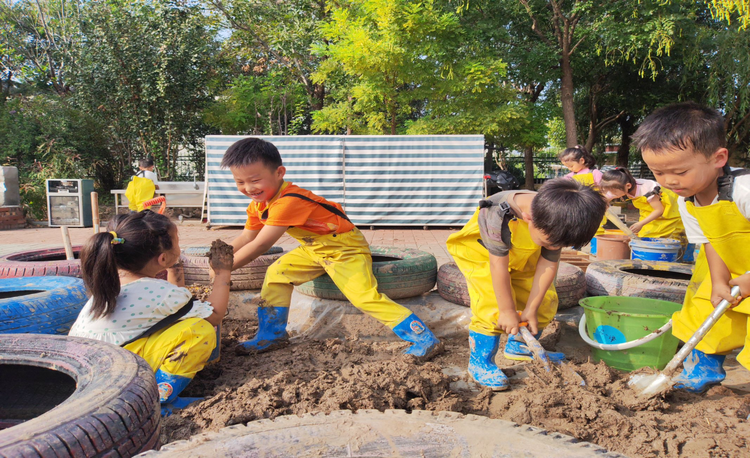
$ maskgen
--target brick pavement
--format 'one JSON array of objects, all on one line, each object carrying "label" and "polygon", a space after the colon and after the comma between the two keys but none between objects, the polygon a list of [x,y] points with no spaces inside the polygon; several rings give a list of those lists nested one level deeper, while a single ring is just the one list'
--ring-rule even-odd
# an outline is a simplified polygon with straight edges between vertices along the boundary
[{"label": "brick pavement", "polygon": [[[389,229],[363,229],[362,231],[369,243],[374,246],[401,246],[419,249],[435,255],[439,265],[450,262],[451,258],[446,249],[445,244],[447,237],[457,230],[443,229],[402,228],[398,229]],[[32,228],[7,230],[0,231],[0,255],[21,251],[62,247],[62,238],[60,228],[36,227]],[[209,230],[196,222],[185,221],[182,225],[178,225],[180,233],[180,244],[182,248],[190,246],[204,246],[218,238],[229,241],[240,234],[242,228],[236,227],[213,227]],[[93,228],[69,228],[72,245],[82,245],[93,233]],[[288,249],[296,247],[298,242],[285,234],[275,245]]]}]

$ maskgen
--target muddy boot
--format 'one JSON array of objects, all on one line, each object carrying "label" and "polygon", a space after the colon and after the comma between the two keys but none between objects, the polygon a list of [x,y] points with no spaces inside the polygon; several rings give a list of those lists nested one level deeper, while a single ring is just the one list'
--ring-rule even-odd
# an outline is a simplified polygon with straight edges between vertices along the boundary
[{"label": "muddy boot", "polygon": [[257,352],[269,349],[275,345],[285,343],[289,337],[286,332],[286,328],[289,312],[289,307],[258,307],[258,314],[259,325],[257,335],[251,340],[240,343],[239,346],[245,350]]},{"label": "muddy boot", "polygon": [[204,400],[201,398],[180,398],[178,396],[190,382],[192,378],[170,374],[160,369],[156,371],[155,376],[159,392],[161,407],[161,415],[165,417],[172,414],[173,409],[181,409],[196,401]]},{"label": "muddy boot", "polygon": [[726,375],[723,364],[727,355],[706,354],[694,348],[683,363],[683,372],[674,379],[675,385],[673,387],[695,393],[701,393],[707,390],[711,387],[719,384],[725,379]]},{"label": "muddy boot", "polygon": [[480,385],[491,388],[494,391],[503,391],[509,389],[509,381],[506,375],[499,369],[494,360],[499,347],[500,336],[489,336],[470,331],[469,335],[470,351],[470,362],[468,367],[468,371],[472,378]]},{"label": "muddy boot", "polygon": [[[531,361],[533,358],[533,354],[527,346],[519,332],[518,334],[514,335],[509,334],[504,349],[503,356],[507,359],[521,361]],[[559,363],[565,361],[565,355],[560,352],[546,352],[551,362]],[[542,332],[541,331],[534,337],[538,340],[541,336]]]},{"label": "muddy boot", "polygon": [[400,323],[393,328],[394,333],[400,338],[406,341],[413,343],[413,345],[404,351],[404,354],[413,355],[417,357],[426,359],[433,355],[439,348],[440,342],[437,338],[415,314],[411,314]]}]

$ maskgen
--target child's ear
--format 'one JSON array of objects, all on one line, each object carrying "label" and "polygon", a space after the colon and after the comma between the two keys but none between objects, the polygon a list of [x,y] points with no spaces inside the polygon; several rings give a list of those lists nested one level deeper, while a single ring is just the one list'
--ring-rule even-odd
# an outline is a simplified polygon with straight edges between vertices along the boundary
[{"label": "child's ear", "polygon": [[283,179],[284,175],[285,177],[286,168],[283,166],[279,166],[276,170],[276,172],[275,172],[278,179]]},{"label": "child's ear", "polygon": [[166,268],[171,266],[167,266],[167,257],[166,253],[161,253],[156,259],[156,260],[160,267],[161,266]]},{"label": "child's ear", "polygon": [[714,152],[712,156],[713,166],[716,168],[720,168],[727,164],[729,155],[729,151],[725,148],[721,148]]},{"label": "child's ear", "polygon": [[533,221],[531,213],[523,212],[522,210],[521,215],[522,220],[528,223],[533,223]]}]

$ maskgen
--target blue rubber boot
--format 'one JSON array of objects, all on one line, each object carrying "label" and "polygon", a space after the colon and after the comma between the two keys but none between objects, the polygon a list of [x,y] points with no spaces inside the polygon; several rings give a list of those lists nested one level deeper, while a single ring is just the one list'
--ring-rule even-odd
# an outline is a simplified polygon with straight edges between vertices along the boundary
[{"label": "blue rubber boot", "polygon": [[720,355],[706,354],[694,348],[683,363],[683,371],[674,379],[675,383],[675,388],[684,390],[695,393],[701,393],[713,386],[719,384],[725,379],[726,375],[723,364],[727,355]]},{"label": "blue rubber boot", "polygon": [[469,335],[470,351],[470,359],[468,371],[472,378],[480,385],[491,388],[494,391],[503,391],[508,389],[510,384],[508,378],[496,364],[494,360],[499,347],[500,336],[489,336],[470,331]]},{"label": "blue rubber boot", "polygon": [[[513,335],[509,335],[505,345],[503,354],[506,359],[521,361],[529,361],[533,360],[533,354],[527,346],[520,333]],[[558,363],[565,361],[565,355],[560,352],[546,352],[551,362]],[[542,333],[541,331],[534,337],[538,340]]]},{"label": "blue rubber boot", "polygon": [[415,314],[411,314],[400,323],[393,328],[394,333],[400,338],[414,344],[404,351],[404,354],[413,355],[419,358],[428,358],[437,349],[440,342],[437,338]]},{"label": "blue rubber boot", "polygon": [[259,325],[257,335],[251,340],[240,343],[240,346],[247,350],[258,352],[268,349],[273,345],[286,340],[288,336],[286,332],[286,327],[289,314],[289,307],[258,307],[258,314]]},{"label": "blue rubber boot", "polygon": [[170,374],[160,369],[156,371],[155,376],[159,392],[161,407],[161,415],[166,417],[172,414],[173,409],[181,409],[192,403],[204,399],[202,398],[180,398],[178,396],[191,381],[192,378]]}]

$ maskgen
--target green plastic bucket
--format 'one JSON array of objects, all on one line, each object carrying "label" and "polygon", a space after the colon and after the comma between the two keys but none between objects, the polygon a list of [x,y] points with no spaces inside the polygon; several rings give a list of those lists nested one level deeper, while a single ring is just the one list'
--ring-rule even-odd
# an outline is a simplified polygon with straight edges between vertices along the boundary
[{"label": "green plastic bucket", "polygon": [[[582,299],[579,304],[584,308],[585,320],[581,322],[586,326],[586,335],[598,344],[621,344],[645,337],[667,324],[673,313],[681,309],[682,305],[674,302],[646,298],[630,297],[597,296]],[[601,360],[611,367],[625,371],[631,371],[644,367],[651,367],[661,371],[673,357],[680,341],[672,335],[671,329],[662,333],[650,341],[630,349],[609,351],[592,347],[592,352],[595,362]]]}]

